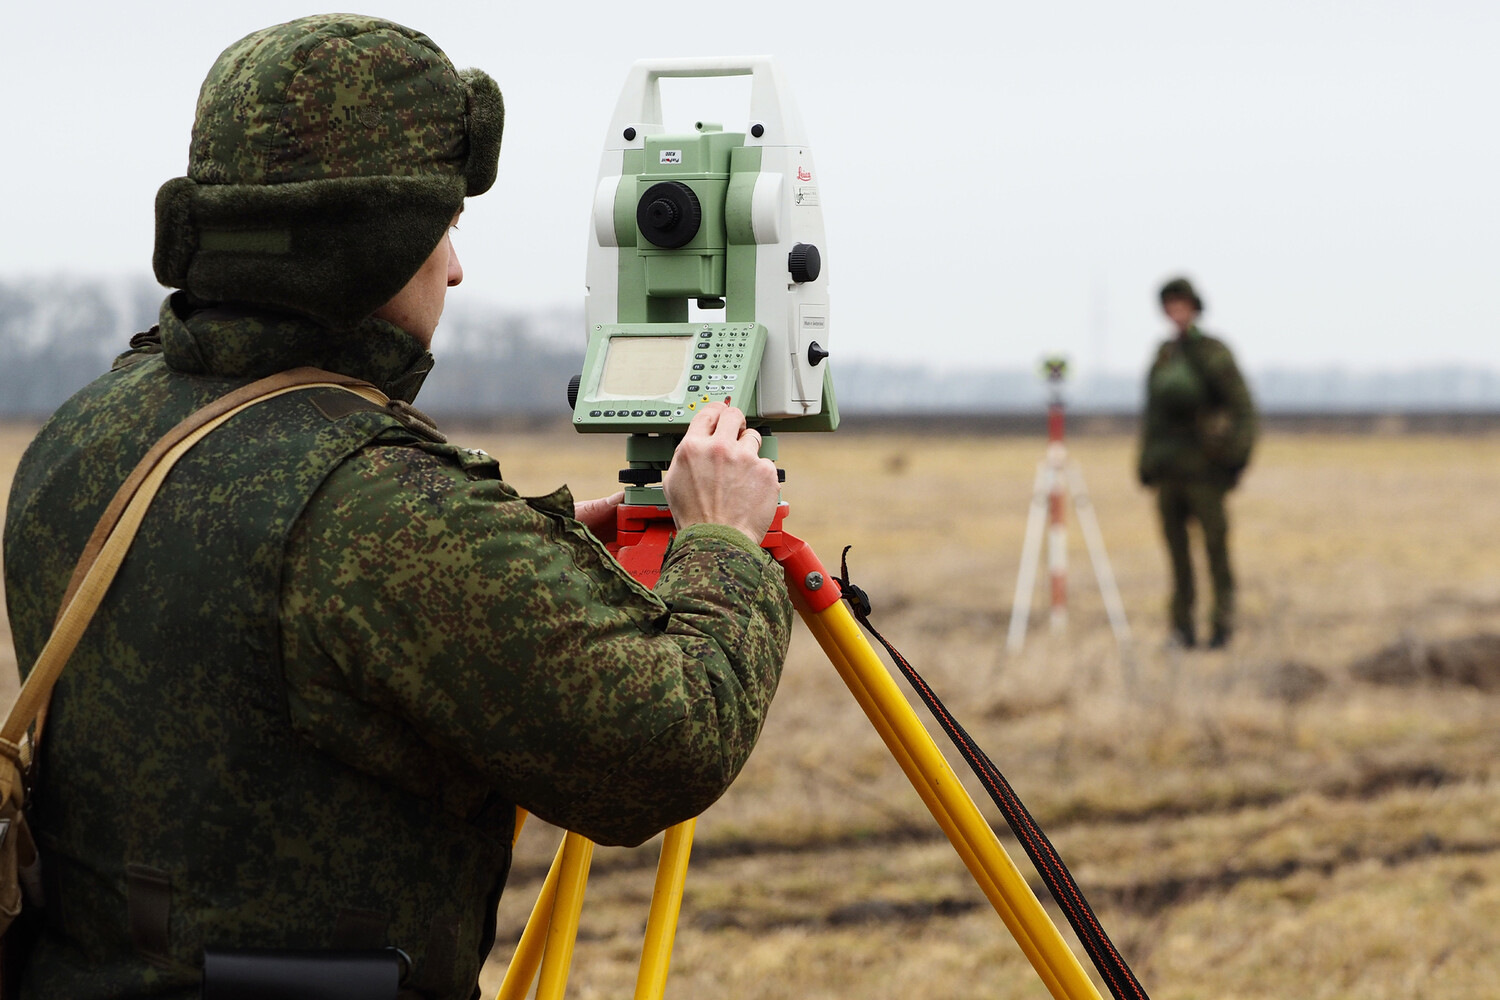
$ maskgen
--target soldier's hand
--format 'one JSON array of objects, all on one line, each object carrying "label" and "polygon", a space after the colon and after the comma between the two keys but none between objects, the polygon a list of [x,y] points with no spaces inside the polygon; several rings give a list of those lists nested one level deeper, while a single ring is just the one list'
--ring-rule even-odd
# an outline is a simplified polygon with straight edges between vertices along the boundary
[{"label": "soldier's hand", "polygon": [[664,491],[678,530],[699,523],[725,524],[737,528],[759,546],[770,526],[778,499],[779,488],[776,467],[771,460],[758,457],[761,435],[749,427],[741,410],[721,403],[710,403],[696,414],[676,451],[663,480]]},{"label": "soldier's hand", "polygon": [[584,501],[575,502],[575,518],[591,531],[600,541],[611,542],[616,538],[617,517],[616,512],[624,497],[624,492],[617,492],[607,497]]}]

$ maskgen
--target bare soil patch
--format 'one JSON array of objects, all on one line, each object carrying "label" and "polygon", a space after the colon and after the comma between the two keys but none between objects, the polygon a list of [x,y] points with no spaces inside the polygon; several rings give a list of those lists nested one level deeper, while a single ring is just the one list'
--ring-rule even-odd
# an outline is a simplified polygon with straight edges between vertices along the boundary
[{"label": "bare soil patch", "polygon": [[1351,674],[1358,679],[1376,684],[1407,685],[1422,683],[1471,687],[1486,692],[1500,691],[1500,634],[1482,634],[1442,641],[1426,642],[1414,636],[1407,636],[1369,656],[1355,661],[1350,667]]}]

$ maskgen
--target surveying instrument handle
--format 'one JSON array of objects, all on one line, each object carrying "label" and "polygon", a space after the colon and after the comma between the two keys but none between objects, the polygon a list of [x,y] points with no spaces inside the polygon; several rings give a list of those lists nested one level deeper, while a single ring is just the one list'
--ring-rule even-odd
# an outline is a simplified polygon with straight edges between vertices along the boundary
[{"label": "surveying instrument handle", "polygon": [[640,123],[658,123],[662,121],[660,80],[667,78],[715,78],[741,76],[751,76],[750,119],[753,124],[779,123],[786,142],[805,145],[806,139],[800,117],[791,103],[783,99],[782,95],[788,93],[778,63],[771,56],[725,56],[640,60],[634,63],[627,77],[610,124],[609,137],[624,136],[624,130]]},{"label": "surveying instrument handle", "polygon": [[[865,636],[845,601],[837,576],[829,573],[811,547],[782,528],[789,505],[781,502],[763,545],[781,565],[794,606],[979,886],[1056,1000],[1101,1000],[1098,991]],[[539,977],[536,1000],[562,1000],[579,924],[593,844],[571,831],[565,835],[514,955],[496,1000],[524,1000]],[[648,919],[634,1000],[659,1000],[663,996],[686,878],[696,820],[690,820],[665,832]],[[660,506],[621,505],[617,515],[619,536],[611,547],[623,565],[643,584],[654,583],[674,531],[670,511]]]}]

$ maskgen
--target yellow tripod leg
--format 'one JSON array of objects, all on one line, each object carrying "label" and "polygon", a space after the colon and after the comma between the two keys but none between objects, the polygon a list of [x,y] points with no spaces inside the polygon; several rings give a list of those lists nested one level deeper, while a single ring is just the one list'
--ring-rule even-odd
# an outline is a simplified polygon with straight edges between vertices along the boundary
[{"label": "yellow tripod leg", "polygon": [[555,902],[566,839],[559,847],[512,958],[495,1000],[524,1000],[530,990],[542,961],[547,932]]},{"label": "yellow tripod leg", "polygon": [[[571,833],[562,841],[497,994],[497,1000],[525,1000],[545,954],[550,958],[565,937],[567,954],[561,973],[564,984],[576,935],[588,862],[584,857],[582,872],[576,871],[577,857],[569,854],[569,838],[575,837],[592,852],[592,843]],[[647,925],[635,996],[636,1000],[660,1000],[664,993],[681,906],[696,820],[691,819],[666,830]],[[576,901],[558,901],[558,885],[565,880],[578,882]],[[561,995],[561,985],[550,987],[546,972],[537,998]],[[558,912],[572,915],[559,934],[552,933]],[[517,838],[527,813],[517,809]],[[556,994],[544,992],[556,988]]]},{"label": "yellow tripod leg", "polygon": [[661,1000],[664,993],[681,906],[696,820],[692,819],[668,829],[665,833],[648,920],[634,1000]]},{"label": "yellow tripod leg", "polygon": [[893,755],[1053,996],[1059,1000],[1101,1000],[1100,994],[1053,923],[885,667],[867,641],[846,605],[838,601],[817,612],[798,602],[802,616]]},{"label": "yellow tripod leg", "polygon": [[581,835],[569,831],[564,838],[558,865],[559,873],[555,901],[548,926],[537,991],[537,1000],[562,1000],[574,950],[594,844]]},{"label": "yellow tripod leg", "polygon": [[527,819],[529,818],[529,812],[523,808],[517,807],[515,811],[515,818],[513,831],[512,846],[514,848],[518,841]]},{"label": "yellow tripod leg", "polygon": [[821,643],[826,643],[825,651],[898,764],[907,775],[959,856],[1054,996],[1058,996],[1061,986],[1006,897],[953,817],[948,813],[932,788],[920,779],[921,769],[862,682],[859,675],[833,639],[820,624],[809,621],[810,630]]}]

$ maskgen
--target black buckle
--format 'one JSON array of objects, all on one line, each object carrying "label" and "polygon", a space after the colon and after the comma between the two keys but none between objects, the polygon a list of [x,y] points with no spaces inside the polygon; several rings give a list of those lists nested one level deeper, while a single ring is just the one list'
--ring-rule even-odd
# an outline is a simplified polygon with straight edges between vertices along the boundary
[{"label": "black buckle", "polygon": [[380,950],[360,951],[304,951],[257,949],[205,950],[202,1000],[262,1000],[271,996],[283,1000],[395,1000],[412,964],[410,958],[401,950],[393,947]]}]

